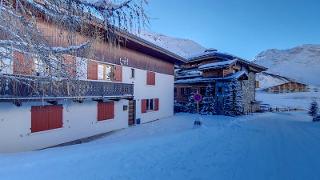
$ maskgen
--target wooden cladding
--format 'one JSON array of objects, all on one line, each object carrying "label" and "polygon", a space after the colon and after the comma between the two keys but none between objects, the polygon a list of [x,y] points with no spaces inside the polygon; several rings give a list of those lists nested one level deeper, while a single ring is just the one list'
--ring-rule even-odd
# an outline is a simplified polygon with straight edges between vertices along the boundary
[{"label": "wooden cladding", "polygon": [[61,128],[63,127],[63,107],[61,106],[52,105],[50,106],[35,106],[31,107],[31,131],[32,133],[44,131]]},{"label": "wooden cladding", "polygon": [[88,61],[87,68],[87,78],[91,80],[98,80],[98,63],[94,61]]},{"label": "wooden cladding", "polygon": [[33,59],[29,56],[28,56],[23,53],[16,51],[14,51],[13,54],[13,73],[15,74],[28,75],[32,75],[34,67],[34,63]]},{"label": "wooden cladding", "polygon": [[[174,65],[161,59],[148,55],[144,53],[121,46],[122,47],[114,47],[100,39],[101,40],[92,40],[94,41],[90,50],[90,53],[85,52],[81,52],[75,56],[90,59],[98,60],[102,62],[110,63],[120,65],[120,58],[127,58],[129,63],[125,65],[144,70],[154,71],[155,72],[173,75],[174,73]],[[51,24],[43,22],[37,22],[39,28],[48,41],[52,46],[60,46],[64,47],[72,45],[78,45],[91,40],[84,35],[79,33],[70,33],[63,29]],[[71,42],[69,36],[73,36],[72,41]]]},{"label": "wooden cladding", "polygon": [[114,67],[114,81],[118,81],[121,82],[122,80],[122,66],[116,65]]},{"label": "wooden cladding", "polygon": [[155,85],[155,73],[153,72],[148,71],[147,74],[147,79],[146,82],[147,80],[147,85]]},{"label": "wooden cladding", "polygon": [[102,121],[107,120],[114,119],[114,103],[113,101],[111,102],[98,102],[98,115],[97,119],[98,121]]}]

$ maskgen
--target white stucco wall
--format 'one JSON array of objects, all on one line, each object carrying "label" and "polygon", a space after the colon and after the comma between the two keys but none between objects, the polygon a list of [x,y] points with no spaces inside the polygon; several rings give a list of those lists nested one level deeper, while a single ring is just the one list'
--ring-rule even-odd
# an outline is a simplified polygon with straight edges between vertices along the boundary
[{"label": "white stucco wall", "polygon": [[64,105],[63,114],[63,128],[43,132],[31,133],[31,105],[44,105],[41,103],[25,103],[20,108],[10,103],[0,103],[0,153],[24,151],[40,149],[83,138],[128,127],[128,111],[123,111],[123,105],[129,105],[127,100],[115,101],[115,119],[98,122],[97,119],[97,102],[93,101],[87,101],[83,103],[76,103],[71,101]]},{"label": "white stucco wall", "polygon": [[[155,86],[148,85],[146,84],[147,76],[147,71],[145,70],[135,69],[135,78],[130,78],[131,74],[131,67],[123,66],[123,83],[134,83],[134,97],[136,101],[136,118],[140,118],[142,123],[148,122],[162,118],[173,116],[174,112],[173,108],[174,102],[174,75],[169,75],[158,73],[155,74],[156,80]],[[159,98],[159,111],[153,111],[141,114],[141,99],[152,99],[154,98]]]}]

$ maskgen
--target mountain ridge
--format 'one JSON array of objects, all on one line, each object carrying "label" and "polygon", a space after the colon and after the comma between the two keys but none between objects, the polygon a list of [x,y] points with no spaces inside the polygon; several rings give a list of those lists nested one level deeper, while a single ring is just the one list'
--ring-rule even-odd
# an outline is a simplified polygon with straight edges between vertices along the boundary
[{"label": "mountain ridge", "polygon": [[266,67],[269,68],[267,72],[270,73],[283,76],[294,79],[301,82],[306,84],[320,86],[320,70],[320,44],[307,44],[299,46],[288,49],[281,50],[277,49],[271,49],[264,51],[260,53],[254,58],[253,62]]}]

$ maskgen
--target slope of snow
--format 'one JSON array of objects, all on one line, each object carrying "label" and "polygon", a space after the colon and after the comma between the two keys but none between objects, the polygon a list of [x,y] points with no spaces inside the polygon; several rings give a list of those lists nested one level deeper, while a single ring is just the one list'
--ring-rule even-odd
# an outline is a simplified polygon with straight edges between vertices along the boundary
[{"label": "slope of snow", "polygon": [[270,87],[280,85],[289,82],[288,79],[280,76],[278,76],[271,74],[263,72],[262,73],[258,73],[256,77],[256,80],[259,81],[260,85],[259,90],[261,89],[265,89]]},{"label": "slope of snow", "polygon": [[[99,180],[106,179],[115,179],[120,180],[124,179],[155,180],[169,179],[173,180],[188,179],[235,179],[242,180],[257,179],[262,180],[279,179],[302,180],[300,179],[316,180],[320,179],[318,168],[320,164],[319,152],[320,123],[311,123],[305,112],[287,113],[282,114],[272,113],[260,114],[235,118],[218,116],[202,116],[186,114],[179,114],[174,117],[112,133],[106,138],[92,142],[78,145],[17,154],[0,154],[0,174],[1,180],[20,180],[57,179],[80,180],[95,179]],[[193,128],[193,120],[201,118],[204,126],[198,128]]]},{"label": "slope of snow", "polygon": [[268,67],[268,72],[276,74],[295,79],[304,83],[312,85],[320,85],[320,45],[305,45],[286,50],[281,50],[273,49],[265,51],[261,53],[255,58],[254,62],[261,65]]},{"label": "slope of snow", "polygon": [[138,36],[148,41],[165,49],[183,57],[186,58],[205,51],[207,49],[205,48],[199,44],[191,40],[178,38],[171,37],[151,32],[144,31],[139,33],[134,33]]}]

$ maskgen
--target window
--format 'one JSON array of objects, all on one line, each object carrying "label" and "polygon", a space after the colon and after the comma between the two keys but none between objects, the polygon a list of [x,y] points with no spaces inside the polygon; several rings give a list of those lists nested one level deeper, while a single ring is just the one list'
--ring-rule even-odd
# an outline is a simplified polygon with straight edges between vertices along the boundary
[{"label": "window", "polygon": [[135,69],[131,68],[131,76],[130,76],[132,79],[135,78]]},{"label": "window", "polygon": [[105,64],[98,64],[98,79],[101,80],[112,80],[113,72],[113,66]]},{"label": "window", "polygon": [[144,113],[148,112],[149,111],[158,111],[159,109],[159,99],[157,98],[153,99],[143,99],[141,102],[141,112]]},{"label": "window", "polygon": [[180,89],[180,94],[183,95],[185,95],[185,89],[183,88]]},{"label": "window", "polygon": [[192,91],[191,88],[187,87],[189,88],[186,88],[186,95],[190,95]]},{"label": "window", "polygon": [[148,71],[147,74],[147,85],[155,85],[155,73],[153,72]]},{"label": "window", "polygon": [[98,102],[98,115],[97,119],[98,121],[102,121],[107,120],[114,119],[114,103],[113,101],[111,102]]},{"label": "window", "polygon": [[31,131],[32,133],[44,131],[61,128],[63,127],[63,106],[59,105],[52,105],[48,106],[32,106],[31,109]]},{"label": "window", "polygon": [[150,110],[154,110],[154,100],[152,99],[147,99],[147,108],[145,109]]}]

